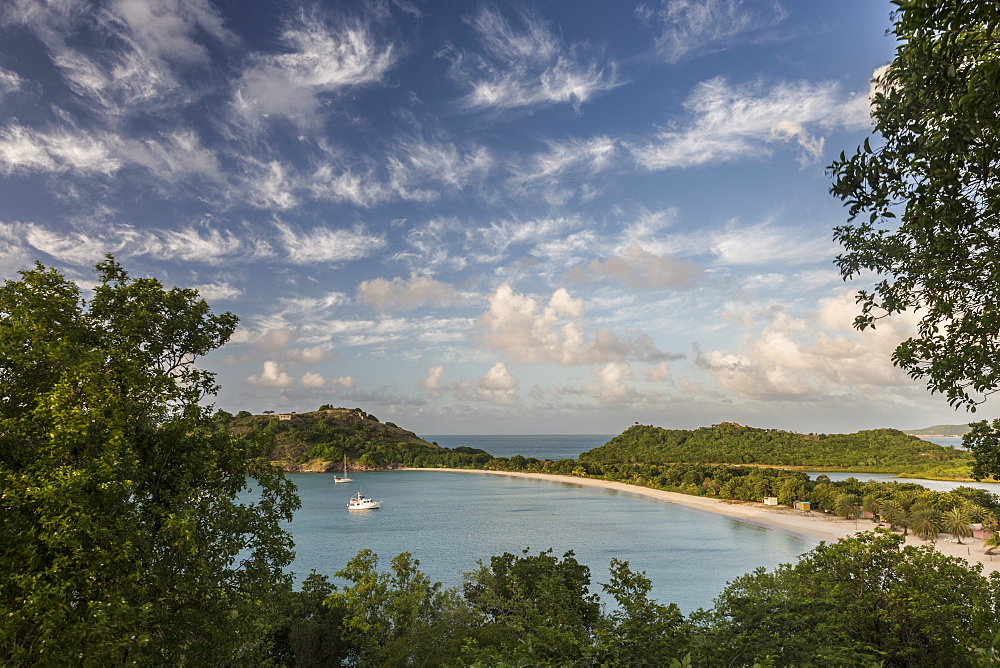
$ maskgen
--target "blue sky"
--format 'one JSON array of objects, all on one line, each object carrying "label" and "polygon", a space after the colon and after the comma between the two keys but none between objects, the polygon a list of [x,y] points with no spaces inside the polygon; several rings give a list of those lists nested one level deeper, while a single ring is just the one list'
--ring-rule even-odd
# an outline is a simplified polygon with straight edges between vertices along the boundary
[{"label": "blue sky", "polygon": [[421,433],[617,433],[634,422],[688,428],[725,421],[817,432],[969,421],[891,366],[888,355],[913,322],[900,316],[864,335],[852,331],[854,286],[839,279],[831,231],[846,215],[828,192],[827,164],[867,136],[869,79],[892,59],[888,1],[850,0],[833,3],[717,0],[573,1],[494,3],[464,1],[310,2],[262,0],[8,0],[0,10],[0,276],[10,279],[37,260],[91,286],[93,265],[110,252],[132,273],[199,290],[217,310],[237,313],[242,326],[229,344],[201,361],[224,385],[215,405],[226,410],[313,410],[323,403],[361,408]]}]

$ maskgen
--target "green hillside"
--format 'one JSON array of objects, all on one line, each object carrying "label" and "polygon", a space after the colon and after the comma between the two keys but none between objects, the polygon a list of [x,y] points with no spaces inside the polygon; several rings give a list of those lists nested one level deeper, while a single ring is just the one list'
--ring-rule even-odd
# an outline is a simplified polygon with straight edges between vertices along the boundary
[{"label": "green hillside", "polygon": [[346,456],[349,470],[372,470],[402,467],[464,467],[481,465],[491,458],[485,451],[466,447],[442,448],[391,422],[384,422],[358,408],[349,409],[324,406],[315,412],[255,415],[243,410],[235,416],[222,411],[216,414],[216,421],[231,433],[269,439],[273,445],[273,461],[289,471],[323,471],[340,469]]},{"label": "green hillside", "polygon": [[903,433],[916,436],[962,437],[971,430],[968,424],[962,424],[960,425],[936,425],[922,429],[910,430],[904,430]]},{"label": "green hillside", "polygon": [[692,430],[673,430],[650,426],[633,426],[606,444],[581,455],[580,462],[609,463],[706,463],[801,467],[807,469],[831,469],[861,472],[924,473],[933,470],[942,477],[960,477],[969,464],[969,454],[954,448],[940,446],[893,429],[866,430],[851,434],[801,434],[774,429],[762,429],[728,423]]}]

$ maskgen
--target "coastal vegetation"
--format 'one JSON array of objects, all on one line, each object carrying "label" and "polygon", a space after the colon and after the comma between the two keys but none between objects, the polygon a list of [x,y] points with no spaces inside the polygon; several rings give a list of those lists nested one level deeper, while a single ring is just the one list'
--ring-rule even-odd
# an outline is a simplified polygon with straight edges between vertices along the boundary
[{"label": "coastal vegetation", "polygon": [[236,436],[245,437],[252,435],[270,441],[272,449],[271,461],[289,471],[323,471],[339,469],[347,458],[351,469],[372,470],[403,467],[461,467],[482,465],[492,457],[484,451],[468,447],[442,448],[391,422],[381,423],[377,417],[358,408],[349,409],[323,405],[315,412],[253,415],[245,410],[234,415],[224,411],[216,411],[213,420],[218,427]]},{"label": "coastal vegetation", "polygon": [[276,660],[289,665],[574,666],[794,665],[799,666],[856,665],[995,665],[996,619],[1000,601],[997,576],[983,577],[981,568],[923,546],[904,545],[902,536],[881,529],[819,546],[796,562],[769,571],[762,568],[734,580],[719,594],[711,608],[684,616],[675,605],[649,599],[651,584],[644,574],[631,571],[627,562],[614,559],[599,586],[612,606],[604,606],[592,588],[590,569],[568,552],[560,558],[549,552],[498,555],[466,575],[461,590],[443,590],[419,571],[419,562],[406,552],[393,559],[388,572],[378,570],[378,557],[369,551],[360,552],[337,576],[349,584],[339,588],[315,573],[296,597],[294,611],[276,634]]}]

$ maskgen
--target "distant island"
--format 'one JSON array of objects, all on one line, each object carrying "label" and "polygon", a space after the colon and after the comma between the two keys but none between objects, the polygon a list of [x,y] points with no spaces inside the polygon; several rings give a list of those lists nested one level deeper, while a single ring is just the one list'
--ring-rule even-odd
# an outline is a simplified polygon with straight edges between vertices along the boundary
[{"label": "distant island", "polygon": [[960,425],[936,425],[922,429],[910,430],[904,430],[903,433],[916,436],[933,437],[962,437],[971,430],[968,424]]}]

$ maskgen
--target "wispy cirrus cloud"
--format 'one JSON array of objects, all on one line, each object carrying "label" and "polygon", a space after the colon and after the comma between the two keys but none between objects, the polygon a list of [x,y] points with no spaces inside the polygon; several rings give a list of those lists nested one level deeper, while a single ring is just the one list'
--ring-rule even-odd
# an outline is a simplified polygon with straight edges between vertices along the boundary
[{"label": "wispy cirrus cloud", "polygon": [[655,38],[655,53],[669,64],[729,48],[734,44],[773,39],[768,31],[786,19],[790,14],[777,2],[746,2],[742,0],[661,0],[658,5],[640,4],[635,11],[637,17],[645,23],[654,27],[658,32]]},{"label": "wispy cirrus cloud", "polygon": [[16,73],[0,67],[0,100],[4,96],[20,89],[25,81]]},{"label": "wispy cirrus cloud", "polygon": [[306,230],[294,227],[289,224],[279,222],[275,224],[289,261],[295,264],[328,263],[335,264],[360,259],[371,255],[385,247],[386,243],[384,236],[370,234],[361,228],[343,229],[319,226]]},{"label": "wispy cirrus cloud", "polygon": [[592,54],[585,44],[567,45],[538,17],[525,13],[519,13],[513,23],[495,9],[485,8],[468,21],[479,36],[481,52],[457,51],[453,53],[452,76],[470,91],[462,100],[463,106],[472,109],[513,109],[550,104],[569,104],[577,107],[595,96],[621,85],[613,62]]},{"label": "wispy cirrus cloud", "polygon": [[255,55],[253,63],[243,73],[232,102],[232,109],[249,127],[257,127],[269,117],[282,117],[304,126],[314,126],[319,120],[320,95],[335,93],[341,89],[377,83],[395,61],[396,55],[392,43],[379,43],[370,26],[361,19],[325,19],[315,12],[309,13],[303,10],[283,30],[281,39],[287,49],[285,53]]},{"label": "wispy cirrus cloud", "polygon": [[677,121],[657,132],[654,140],[632,146],[633,154],[642,167],[652,170],[691,167],[771,154],[776,143],[796,142],[802,161],[814,161],[822,153],[824,138],[815,132],[862,121],[850,112],[857,109],[854,98],[842,93],[836,82],[782,82],[768,86],[760,81],[732,87],[724,77],[717,77],[698,85],[684,104],[690,118],[685,121]]},{"label": "wispy cirrus cloud", "polygon": [[[44,2],[37,0],[14,0],[2,14],[3,23],[22,25],[38,37],[45,45],[55,66],[61,71],[64,81],[84,103],[112,118],[130,115],[137,112],[175,107],[188,103],[198,95],[198,89],[185,83],[182,71],[187,68],[209,65],[209,51],[203,39],[229,47],[239,41],[227,28],[217,10],[206,0],[120,0],[104,3],[95,12],[94,3],[75,0]],[[80,37],[102,46],[84,51],[76,47]]]},{"label": "wispy cirrus cloud", "polygon": [[0,172],[5,174],[34,172],[55,173],[69,172],[108,175],[118,171],[122,166],[122,160],[115,155],[114,146],[116,139],[103,133],[64,128],[47,131],[35,130],[13,122],[0,131]]}]

